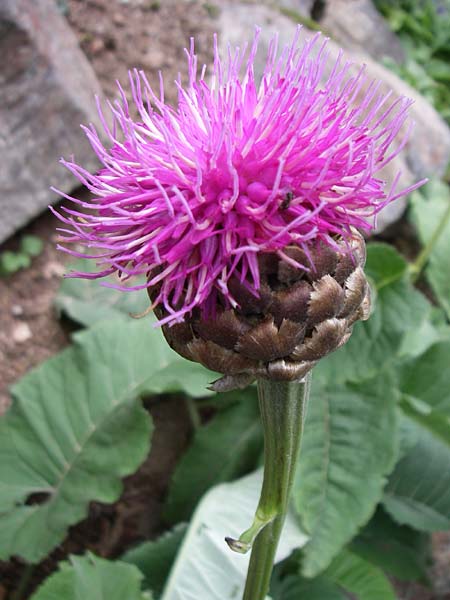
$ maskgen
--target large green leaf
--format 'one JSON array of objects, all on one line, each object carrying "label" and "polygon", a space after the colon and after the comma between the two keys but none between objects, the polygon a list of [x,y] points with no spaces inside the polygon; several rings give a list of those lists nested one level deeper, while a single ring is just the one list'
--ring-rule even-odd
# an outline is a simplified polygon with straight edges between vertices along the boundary
[{"label": "large green leaf", "polygon": [[[135,471],[148,453],[151,428],[149,416],[136,400],[141,393],[162,389],[158,374],[172,368],[169,390],[192,388],[183,369],[181,381],[177,381],[177,367],[183,360],[168,347],[158,332],[137,322],[108,321],[76,336],[74,345],[26,376],[13,389],[14,403],[0,424],[0,558],[17,554],[32,562],[39,560],[63,539],[68,527],[85,517],[89,501],[114,502],[122,491],[121,478]],[[209,373],[204,371],[203,386],[209,379]]]},{"label": "large green leaf", "polygon": [[198,363],[188,361],[170,349],[162,335],[159,329],[153,329],[152,339],[160,338],[158,344],[164,347],[167,360],[160,364],[157,371],[152,373],[152,377],[143,382],[139,389],[140,393],[143,395],[167,393],[183,393],[194,398],[202,398],[216,395],[209,388],[210,383],[217,379],[218,374],[208,370]]},{"label": "large green leaf", "polygon": [[[401,358],[416,358],[424,353],[434,344],[449,338],[446,325],[440,324],[436,326],[431,320],[426,319],[418,323],[416,327],[411,327],[403,336],[401,345],[399,349],[398,353]],[[431,314],[434,312],[432,308]]]},{"label": "large green leaf", "polygon": [[412,219],[416,226],[421,240],[424,245],[428,243],[439,225],[443,226],[442,230],[431,252],[425,272],[428,280],[441,305],[446,311],[450,319],[450,221],[448,213],[450,206],[450,193],[449,186],[442,182],[435,180],[429,183],[421,192],[415,191],[411,198],[412,212]]},{"label": "large green leaf", "polygon": [[378,508],[377,512],[367,525],[352,542],[350,548],[353,552],[380,568],[388,574],[402,580],[417,580],[424,583],[428,582],[427,569],[429,565],[430,551],[430,540],[427,534],[416,531],[409,527],[401,526],[393,521],[382,509]]},{"label": "large green leaf", "polygon": [[[374,287],[373,302],[375,307],[369,321],[355,324],[351,339],[340,349],[321,361],[320,376],[327,381],[338,383],[349,381],[357,382],[373,377],[382,370],[394,366],[399,357],[405,354],[403,339],[413,329],[420,329],[429,316],[431,308],[425,297],[414,288],[405,274],[405,262],[393,248],[383,244],[372,244],[368,246],[367,272],[373,281]],[[409,354],[417,353],[415,347],[410,347]],[[421,350],[425,348],[420,338]]]},{"label": "large green leaf", "polygon": [[280,586],[273,595],[274,600],[347,600],[347,597],[341,589],[332,582],[324,578],[318,578],[311,580],[304,579],[298,576],[290,576],[285,578]]},{"label": "large green leaf", "polygon": [[446,341],[435,344],[415,360],[408,363],[400,368],[400,387],[403,392],[409,396],[425,402],[436,411],[450,416],[450,342]]},{"label": "large green leaf", "polygon": [[[103,286],[99,280],[67,278],[62,282],[55,300],[55,308],[83,326],[91,326],[99,321],[110,319],[122,318],[126,320],[131,320],[130,314],[138,314],[144,312],[149,307],[149,299],[145,290],[125,292]],[[91,259],[80,259],[69,265],[69,271],[94,272],[96,268],[95,262]],[[112,276],[105,280],[111,283],[119,283]],[[148,318],[144,321],[148,326]],[[137,283],[144,283],[139,279]]]},{"label": "large green leaf", "polygon": [[165,512],[165,516],[170,523],[189,519],[200,497],[212,486],[237,477],[255,468],[263,447],[263,439],[255,388],[250,387],[244,392],[240,392],[241,401],[228,407],[220,412],[206,425],[196,431],[192,444],[176,468],[170,488]]},{"label": "large green leaf", "polygon": [[144,586],[150,589],[158,597],[162,590],[179,548],[187,529],[187,524],[178,524],[174,529],[170,530],[154,541],[145,542],[130,550],[126,554],[121,557],[122,561],[133,564],[137,567],[144,576]]},{"label": "large green leaf", "polygon": [[384,243],[372,242],[367,247],[367,258],[365,268],[366,275],[372,280],[377,290],[381,289],[387,285],[401,279],[407,270],[408,264],[404,258],[391,246]]},{"label": "large green leaf", "polygon": [[46,580],[32,597],[32,600],[153,600],[150,592],[144,593],[141,590],[142,575],[135,566],[116,561],[104,560],[89,553],[85,556],[71,556],[68,562],[60,563],[58,571]]},{"label": "large green leaf", "polygon": [[[160,328],[153,327],[151,323],[140,321],[134,321],[125,322],[116,320],[104,323],[99,325],[99,331],[110,331],[111,343],[116,348],[111,356],[113,360],[119,360],[123,353],[130,352],[136,355],[133,344],[137,343],[137,352],[141,352],[140,361],[147,370],[147,376],[143,376],[140,381],[133,381],[138,394],[142,396],[151,394],[170,393],[184,393],[195,398],[199,398],[214,395],[208,388],[211,381],[217,378],[217,373],[208,370],[198,363],[189,361],[180,356],[169,347]],[[95,361],[97,351],[102,352],[93,344],[87,362]],[[82,331],[74,334],[73,339],[84,345],[83,341],[87,333]],[[108,367],[114,375],[114,363],[108,363]],[[101,334],[94,339],[99,339],[102,344]],[[114,331],[120,332],[115,336]]]},{"label": "large green leaf", "polygon": [[390,377],[386,375],[360,384],[337,386],[331,381],[327,387],[316,379],[313,383],[303,439],[299,466],[293,493],[296,508],[306,532],[310,535],[310,540],[304,549],[303,574],[311,578],[326,568],[341,549],[369,519],[382,495],[385,479],[394,466],[398,451],[398,430],[395,405],[396,393]]},{"label": "large green leaf", "polygon": [[401,524],[406,524],[421,531],[434,531],[450,529],[450,427],[448,419],[438,414],[422,414],[409,405],[404,403],[404,423],[410,429],[411,437],[417,441],[402,458],[389,478],[383,501],[385,507],[392,517]]},{"label": "large green leaf", "polygon": [[388,579],[380,569],[364,559],[349,551],[342,551],[333,561],[326,571],[324,575],[336,584],[352,594],[359,600],[395,600],[397,597]]},{"label": "large green leaf", "polygon": [[372,563],[347,550],[343,550],[333,561],[323,574],[312,579],[306,579],[298,575],[291,575],[282,580],[280,584],[274,586],[273,595],[274,600],[298,600],[302,599],[309,600],[344,600],[350,596],[356,600],[395,600],[396,596],[390,583],[383,571]]},{"label": "large green leaf", "polygon": [[[236,538],[251,524],[258,503],[262,482],[262,471],[258,471],[232,483],[221,484],[211,489],[204,497],[196,509],[164,590],[161,600],[238,600],[242,595],[249,559],[249,554],[244,555],[235,553],[230,550],[224,540],[227,535]],[[307,538],[299,528],[297,518],[289,511],[277,551],[276,562],[283,560],[290,555],[295,548],[302,547]]]}]

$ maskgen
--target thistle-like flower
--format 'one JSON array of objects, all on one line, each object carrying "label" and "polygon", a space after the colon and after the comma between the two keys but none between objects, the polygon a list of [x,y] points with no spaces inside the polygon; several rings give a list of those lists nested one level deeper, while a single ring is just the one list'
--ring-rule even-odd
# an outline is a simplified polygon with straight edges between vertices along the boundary
[{"label": "thistle-like flower", "polygon": [[147,283],[124,289],[147,287],[156,314],[170,345],[181,354],[227,375],[216,387],[223,390],[259,377],[298,380],[320,357],[345,342],[356,319],[368,317],[368,288],[362,269],[364,262],[364,242],[357,230],[369,231],[374,225],[376,214],[387,204],[421,184],[397,192],[398,176],[389,188],[376,174],[397,155],[407,140],[404,125],[411,101],[403,97],[391,103],[388,95],[379,94],[377,82],[370,83],[360,105],[353,104],[365,84],[364,67],[354,73],[340,55],[325,83],[321,83],[327,59],[327,42],[319,33],[299,48],[298,31],[291,44],[278,53],[276,37],[271,42],[261,83],[255,83],[253,66],[258,44],[258,30],[250,48],[237,49],[222,63],[215,40],[213,75],[208,81],[204,67],[199,75],[193,41],[187,54],[189,81],[185,88],[179,80],[177,108],[165,104],[162,78],[158,95],[141,72],[130,72],[131,90],[140,118],[133,121],[123,89],[119,87],[121,99],[109,105],[114,120],[111,128],[99,111],[109,142],[106,148],[92,125],[84,130],[104,167],[94,176],[74,162],[61,161],[95,196],[89,203],[65,196],[77,205],[74,209],[65,208],[59,218],[71,228],[64,230],[63,243],[81,243],[97,252],[88,255],[99,263],[99,273],[70,273],[80,277],[101,277],[117,272],[124,282],[136,275],[145,275]]}]

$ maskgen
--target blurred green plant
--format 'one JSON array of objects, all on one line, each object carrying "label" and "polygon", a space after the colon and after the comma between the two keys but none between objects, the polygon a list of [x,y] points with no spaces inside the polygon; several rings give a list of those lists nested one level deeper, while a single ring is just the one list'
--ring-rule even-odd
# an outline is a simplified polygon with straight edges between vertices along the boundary
[{"label": "blurred green plant", "polygon": [[386,18],[391,28],[399,37],[404,46],[406,57],[404,64],[400,65],[391,60],[387,61],[388,66],[415,88],[433,104],[447,122],[450,122],[450,0],[375,0],[375,4],[379,10]]},{"label": "blurred green plant", "polygon": [[448,320],[450,317],[450,286],[449,267],[450,245],[450,188],[448,184],[437,180],[433,180],[419,192],[414,192],[411,199],[411,206],[410,217],[417,230],[423,249],[416,262],[413,275],[416,279],[423,270],[425,276],[435,295],[440,305],[446,311]]},{"label": "blurred green plant", "polygon": [[18,251],[5,251],[0,254],[0,276],[8,276],[22,269],[27,268],[31,265],[32,258],[38,256],[43,250],[44,245],[42,240],[36,236],[32,235],[23,235],[20,241],[20,246]]}]

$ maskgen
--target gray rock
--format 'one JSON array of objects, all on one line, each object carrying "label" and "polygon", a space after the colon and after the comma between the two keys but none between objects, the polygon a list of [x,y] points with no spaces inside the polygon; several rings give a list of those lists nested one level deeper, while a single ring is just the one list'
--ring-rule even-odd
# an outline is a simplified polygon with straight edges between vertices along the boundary
[{"label": "gray rock", "polygon": [[341,46],[347,49],[357,51],[362,50],[378,61],[387,56],[400,63],[405,60],[405,53],[399,40],[389,27],[386,21],[377,10],[371,0],[327,0],[324,16],[320,22],[321,27]]},{"label": "gray rock", "polygon": [[[391,183],[398,171],[402,172],[397,189],[405,188],[422,177],[443,176],[450,158],[450,130],[437,112],[421,95],[388,69],[377,63],[368,54],[346,51],[346,58],[354,62],[355,71],[365,62],[367,74],[366,85],[361,91],[356,103],[363,97],[368,84],[374,79],[382,82],[380,92],[394,90],[393,99],[400,96],[407,96],[415,100],[410,113],[415,125],[408,142],[402,153],[398,156],[380,173],[380,177]],[[255,64],[256,75],[260,76],[263,70],[269,43],[274,34],[278,32],[280,48],[291,42],[296,26],[294,22],[276,10],[267,6],[249,6],[245,3],[232,5],[223,3],[219,21],[221,42],[224,50],[229,41],[232,46],[241,45],[243,41],[252,39],[255,23],[262,28],[259,49]],[[406,207],[406,200],[402,199],[390,204],[378,216],[378,231],[381,231],[400,217]],[[329,61],[322,77],[327,78],[338,55],[339,46],[331,40],[328,45]],[[303,27],[301,34],[300,44],[314,34]]]},{"label": "gray rock", "polygon": [[218,21],[219,37],[222,55],[225,56],[228,43],[233,47],[242,45],[243,41],[252,39],[256,26],[261,27],[261,32],[258,51],[255,61],[255,73],[257,78],[261,77],[265,64],[270,40],[278,33],[280,48],[290,42],[295,31],[296,27],[295,23],[276,8],[256,3],[252,5],[246,2],[233,2],[222,3],[220,16]]},{"label": "gray rock", "polygon": [[75,37],[53,0],[1,0],[0,5],[0,146],[2,165],[0,172],[0,242],[58,198],[48,189],[52,185],[68,193],[76,184],[74,177],[58,163],[59,157],[75,155],[89,169],[96,170],[98,164],[80,127],[80,123],[96,122],[97,116],[94,95],[102,92],[93,71],[79,47]]}]

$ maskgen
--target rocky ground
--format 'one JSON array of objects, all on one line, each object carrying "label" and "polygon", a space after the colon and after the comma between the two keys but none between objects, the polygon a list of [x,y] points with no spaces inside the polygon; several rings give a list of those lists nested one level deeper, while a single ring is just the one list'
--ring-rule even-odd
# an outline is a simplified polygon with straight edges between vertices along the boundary
[{"label": "rocky ground", "polygon": [[[323,17],[323,29],[333,29],[353,50],[361,43],[369,54],[379,52],[361,37],[372,14],[360,13],[361,27],[353,28],[351,37],[345,22],[339,19],[339,10],[334,11],[334,21],[323,10],[324,2],[309,0],[270,2],[207,2],[199,0],[60,0],[59,5],[75,33],[81,47],[92,66],[106,96],[112,98],[116,96],[116,79],[126,84],[128,68],[133,67],[145,69],[151,81],[158,82],[158,71],[163,69],[166,96],[169,101],[176,101],[175,80],[183,66],[184,49],[191,36],[195,36],[199,63],[209,63],[211,59],[211,43],[213,32],[233,25],[229,38],[239,37],[242,27],[247,27],[246,14],[253,23],[256,10],[268,28],[293,26],[293,20]],[[25,229],[44,240],[44,252],[33,260],[32,267],[7,278],[0,278],[0,413],[7,407],[9,400],[8,387],[25,373],[63,348],[69,342],[70,326],[59,321],[51,305],[65,267],[65,258],[55,250],[55,217],[45,213]],[[114,507],[93,504],[89,519],[73,529],[66,543],[36,571],[33,580],[35,584],[48,573],[67,551],[75,552],[86,546],[104,556],[114,556],[139,536],[158,533],[159,509],[173,466],[186,444],[189,434],[188,420],[180,398],[155,399],[150,408],[156,421],[156,431],[151,458],[136,475],[128,479],[124,496]],[[448,537],[439,535],[434,538],[436,565],[432,575],[437,581],[435,594],[416,586],[401,588],[402,600],[450,600],[448,573],[450,562]],[[427,119],[433,150],[434,167],[439,173],[450,146],[449,138],[435,114]],[[7,600],[24,566],[16,562],[0,565],[0,600]],[[369,36],[379,48],[381,44],[393,56],[401,60],[401,50],[387,29],[377,24],[377,36]],[[149,503],[153,517],[149,523],[136,523],[136,515],[143,503]],[[423,165],[424,159],[416,155],[410,155],[406,169],[414,175]],[[17,248],[19,236],[15,236],[0,247],[0,251]],[[336,6],[346,4],[339,0],[334,0]],[[371,3],[353,2],[367,7]],[[241,19],[232,23],[238,13]],[[384,35],[384,44],[379,40]]]}]

